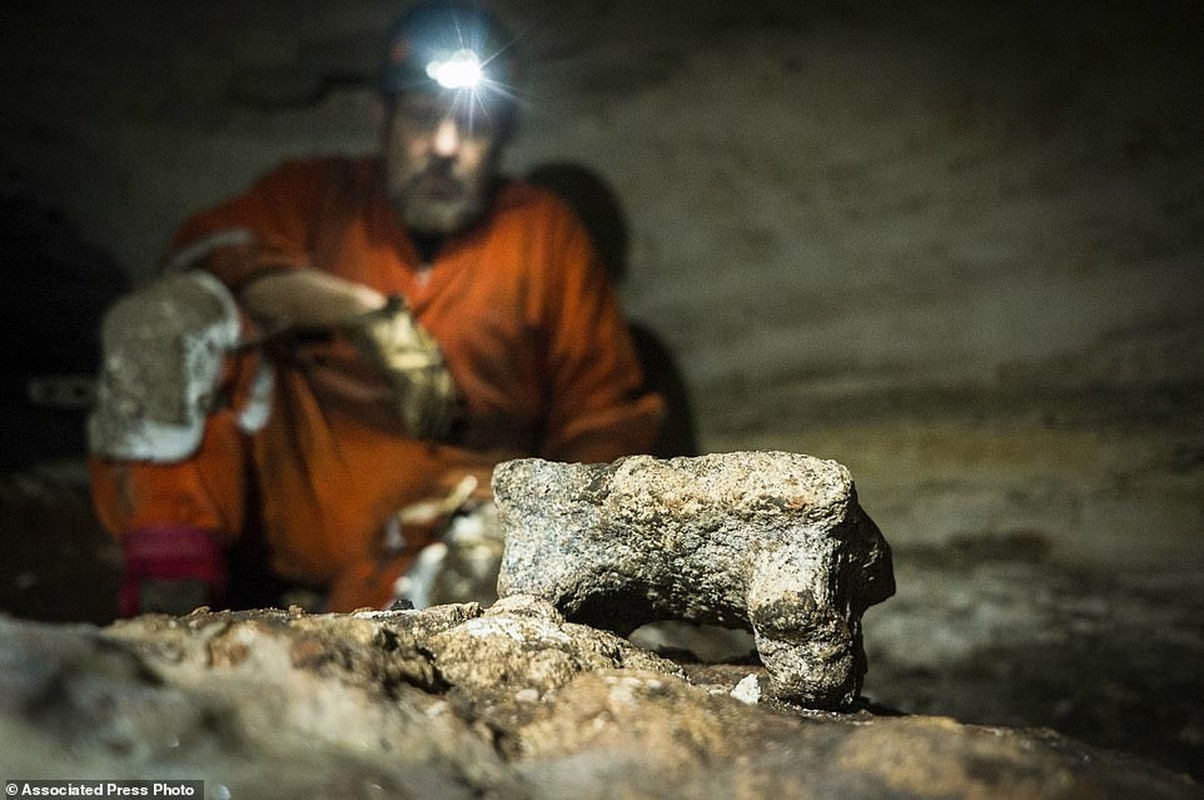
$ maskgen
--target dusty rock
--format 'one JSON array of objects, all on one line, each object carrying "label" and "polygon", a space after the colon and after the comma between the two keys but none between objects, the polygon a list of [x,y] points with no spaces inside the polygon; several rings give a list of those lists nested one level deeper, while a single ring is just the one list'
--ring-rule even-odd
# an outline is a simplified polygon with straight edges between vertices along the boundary
[{"label": "dusty rock", "polygon": [[209,797],[491,798],[927,797],[1186,798],[1201,796],[1192,781],[1128,757],[1094,749],[1050,732],[962,725],[948,718],[807,712],[771,701],[751,705],[729,696],[736,682],[750,674],[748,667],[719,667],[687,677],[675,666],[604,631],[566,622],[545,600],[514,596],[485,611],[472,603],[420,611],[311,616],[296,610],[212,613],[203,608],[186,617],[148,616],[100,630],[91,626],[60,627],[0,619],[0,771],[8,778],[109,778],[128,775],[204,779]]},{"label": "dusty rock", "polygon": [[[0,733],[9,745],[30,735],[44,742],[45,759],[0,760],[4,774],[52,777],[65,753],[85,753],[87,764],[129,761],[147,774],[172,774],[167,765],[180,761],[208,779],[254,785],[256,779],[242,774],[249,765],[311,752],[316,758],[294,778],[330,771],[363,778],[363,786],[395,787],[385,796],[409,796],[406,785],[470,787],[486,786],[501,796],[517,796],[517,783],[499,756],[501,743],[541,696],[585,670],[631,667],[676,674],[675,665],[606,632],[567,623],[548,603],[531,598],[512,598],[485,612],[477,604],[443,605],[421,612],[386,612],[351,615],[306,615],[299,610],[214,613],[202,608],[185,617],[145,616],[98,631],[90,626],[62,629],[9,622],[0,627],[1,663],[8,668],[0,681]],[[245,797],[297,796],[298,783],[287,780],[266,794],[256,784]],[[324,783],[332,796],[358,796],[340,789]],[[440,790],[415,796],[457,796],[462,793]]]},{"label": "dusty rock", "polygon": [[231,293],[219,281],[201,270],[171,276],[122,298],[106,313],[101,332],[104,356],[97,388],[97,403],[87,422],[90,451],[109,457],[164,462],[178,461],[196,451],[203,431],[205,414],[213,400],[226,354],[239,342],[239,312]]},{"label": "dusty rock", "polygon": [[859,506],[850,473],[836,462],[783,452],[738,452],[663,460],[641,455],[605,465],[561,464],[531,458],[509,462],[495,469],[494,489],[506,543],[499,580],[499,595],[532,594],[549,599],[570,618],[627,633],[641,624],[665,618],[751,629],[761,658],[770,671],[772,694],[818,708],[851,704],[858,693],[865,670],[860,624],[863,611],[894,593],[890,550],[878,529]]}]

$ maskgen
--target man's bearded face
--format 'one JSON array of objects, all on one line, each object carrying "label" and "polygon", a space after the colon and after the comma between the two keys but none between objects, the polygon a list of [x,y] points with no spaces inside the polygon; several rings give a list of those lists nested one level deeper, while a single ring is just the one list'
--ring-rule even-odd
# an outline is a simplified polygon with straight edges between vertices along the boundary
[{"label": "man's bearded face", "polygon": [[493,173],[497,140],[495,130],[484,112],[472,97],[453,97],[416,92],[400,95],[388,110],[384,128],[383,150],[389,194],[394,207],[410,229],[427,234],[453,233],[473,223],[484,212],[488,185]]}]

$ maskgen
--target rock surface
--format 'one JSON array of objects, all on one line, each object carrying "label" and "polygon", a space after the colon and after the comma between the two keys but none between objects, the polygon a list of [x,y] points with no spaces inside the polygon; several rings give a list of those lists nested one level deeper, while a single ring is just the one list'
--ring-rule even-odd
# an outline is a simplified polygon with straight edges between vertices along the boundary
[{"label": "rock surface", "polygon": [[1185,798],[1201,796],[1198,786],[1185,777],[1045,731],[962,725],[948,718],[809,712],[786,704],[729,696],[736,685],[764,681],[763,669],[726,665],[684,669],[606,632],[567,622],[545,601],[516,595],[484,611],[475,604],[440,606],[422,611],[309,616],[296,610],[212,613],[203,608],[185,617],[148,616],[102,629],[0,621],[0,770],[8,779],[145,777],[204,778],[208,797],[483,797],[514,798],[691,797],[1102,797]]},{"label": "rock surface", "polygon": [[855,701],[865,670],[860,623],[864,610],[895,592],[890,550],[877,527],[860,508],[849,472],[836,462],[783,452],[737,452],[663,460],[641,455],[604,465],[562,464],[532,458],[508,462],[495,469],[494,490],[506,543],[498,586],[500,595],[531,594],[547,598],[570,618],[629,634],[638,625],[663,619],[678,619],[752,630],[775,695],[816,707],[838,707]]},{"label": "rock surface", "polygon": [[[1204,259],[1204,104],[1195,102],[1203,61],[1204,3],[871,3],[501,2],[528,39],[543,78],[510,164],[517,174],[553,158],[595,169],[618,196],[627,234],[627,309],[662,335],[683,364],[705,451],[774,447],[836,458],[854,473],[863,506],[891,539],[900,595],[866,613],[867,695],[891,706],[991,725],[1052,727],[1097,745],[1137,752],[1204,780],[1204,489],[1204,301],[1198,270]],[[187,214],[228,196],[285,156],[371,148],[370,89],[376,39],[398,4],[361,0],[332,3],[173,3],[60,0],[7,6],[5,164],[29,172],[61,210],[138,278],[151,274],[166,239]],[[0,528],[0,607],[19,617],[104,623],[114,615],[119,551],[70,496],[49,509],[8,502]],[[80,281],[8,251],[6,310],[14,359],[29,356],[45,324],[79,331]],[[23,461],[83,427],[49,410],[0,453]],[[1019,536],[1046,544],[1036,555],[974,547]],[[307,768],[298,758],[279,782]]]}]

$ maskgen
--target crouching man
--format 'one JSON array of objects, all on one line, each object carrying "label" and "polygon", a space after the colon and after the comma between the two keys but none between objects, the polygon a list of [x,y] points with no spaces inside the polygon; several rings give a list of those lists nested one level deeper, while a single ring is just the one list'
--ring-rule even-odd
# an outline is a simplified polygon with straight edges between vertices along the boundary
[{"label": "crouching man", "polygon": [[388,605],[410,564],[459,512],[489,503],[490,471],[501,460],[530,455],[565,461],[602,462],[651,448],[663,410],[660,396],[641,392],[642,374],[615,295],[579,221],[552,194],[497,176],[498,161],[516,123],[514,43],[495,18],[473,4],[440,1],[409,8],[393,23],[379,76],[380,154],[365,159],[323,158],[286,163],[263,177],[247,193],[189,220],[175,238],[161,280],[117,302],[105,319],[99,401],[89,422],[93,497],[102,522],[121,542],[126,561],[121,614],[261,604],[271,599],[247,593],[265,580],[319,591],[328,611]]}]

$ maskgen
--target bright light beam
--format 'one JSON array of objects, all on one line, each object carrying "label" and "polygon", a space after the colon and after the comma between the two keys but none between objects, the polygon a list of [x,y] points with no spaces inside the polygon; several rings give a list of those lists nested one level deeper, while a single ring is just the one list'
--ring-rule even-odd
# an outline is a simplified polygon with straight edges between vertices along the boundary
[{"label": "bright light beam", "polygon": [[433,60],[428,63],[426,69],[427,75],[445,89],[474,89],[481,81],[483,77],[482,63],[476,52],[462,48],[445,61]]}]

